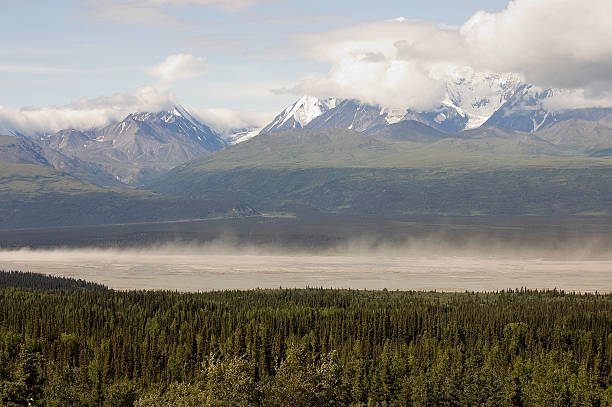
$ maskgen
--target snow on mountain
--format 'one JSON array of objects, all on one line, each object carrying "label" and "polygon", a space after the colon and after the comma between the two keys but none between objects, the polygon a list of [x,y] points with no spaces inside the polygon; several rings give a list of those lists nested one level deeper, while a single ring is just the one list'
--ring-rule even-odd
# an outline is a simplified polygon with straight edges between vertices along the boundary
[{"label": "snow on mountain", "polygon": [[335,108],[338,102],[336,98],[330,98],[320,99],[309,95],[305,95],[291,105],[286,107],[275,119],[261,130],[261,134],[292,129],[299,129],[304,127],[313,120],[331,109]]},{"label": "snow on mountain", "polygon": [[489,117],[485,123],[488,126],[493,126],[501,128],[521,131],[526,132],[533,132],[549,126],[555,121],[554,117],[555,113],[547,110],[543,105],[543,101],[551,97],[555,91],[551,90],[542,90],[532,86],[526,85],[522,87],[505,103],[493,114]]},{"label": "snow on mountain", "polygon": [[514,74],[479,73],[469,69],[445,72],[440,78],[446,82],[446,94],[438,107],[429,111],[417,111],[403,107],[372,106],[355,100],[342,100],[334,98],[320,99],[310,96],[303,96],[293,104],[287,107],[269,124],[260,133],[266,133],[291,129],[307,128],[312,129],[339,128],[367,131],[386,125],[394,124],[404,120],[416,120],[445,132],[450,133],[479,127],[505,103],[512,98],[516,91],[523,85],[520,78]]},{"label": "snow on mountain", "polygon": [[260,127],[246,127],[248,128],[232,129],[227,133],[222,135],[222,139],[229,145],[237,144],[248,140],[256,136],[261,132],[262,128]]},{"label": "snow on mountain", "polygon": [[38,142],[45,147],[56,150],[69,157],[78,159],[99,166],[123,183],[136,186],[141,185],[143,181],[182,163],[212,151],[218,150],[226,146],[226,142],[215,132],[192,116],[187,110],[180,106],[176,106],[169,110],[154,113],[148,112],[131,113],[124,120],[104,127],[83,132],[70,129],[39,137]]},{"label": "snow on mountain", "polygon": [[403,120],[406,113],[406,108],[381,108],[380,115],[384,116],[387,124],[394,124],[399,122]]},{"label": "snow on mountain", "polygon": [[578,119],[593,122],[604,120],[612,114],[612,108],[599,107],[579,108],[553,108],[550,102],[556,96],[561,96],[569,94],[571,90],[557,89],[542,89],[534,86],[524,85],[484,123],[484,125],[525,132],[536,132],[550,127],[557,123],[573,119]]},{"label": "snow on mountain", "polygon": [[468,71],[460,73],[451,73],[446,85],[447,90],[446,97],[441,104],[453,108],[460,114],[464,113],[468,120],[464,129],[470,129],[479,127],[483,124],[505,103],[512,98],[517,91],[524,85],[519,75],[510,73],[502,74]]},{"label": "snow on mountain", "polygon": [[379,107],[366,104],[356,100],[346,99],[338,102],[336,106],[317,117],[304,126],[306,129],[317,130],[321,130],[334,128],[339,129],[347,129],[361,132],[383,127],[388,125],[387,119],[387,113]]}]

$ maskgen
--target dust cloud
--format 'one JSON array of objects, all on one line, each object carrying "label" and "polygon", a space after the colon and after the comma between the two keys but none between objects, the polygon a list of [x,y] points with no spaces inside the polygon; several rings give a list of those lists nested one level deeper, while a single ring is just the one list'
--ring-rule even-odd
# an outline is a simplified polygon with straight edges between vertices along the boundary
[{"label": "dust cloud", "polygon": [[547,247],[478,239],[459,242],[440,241],[433,237],[396,243],[376,243],[365,239],[353,240],[324,249],[308,250],[269,245],[246,245],[225,238],[206,244],[174,243],[127,249],[71,248],[0,250],[0,269],[29,271],[59,276],[78,278],[105,284],[112,288],[122,290],[140,289],[173,290],[191,292],[217,290],[292,287],[318,287],[364,289],[461,291],[494,291],[511,288],[556,289],[575,292],[612,292],[612,254],[606,245],[596,240],[580,240]]}]

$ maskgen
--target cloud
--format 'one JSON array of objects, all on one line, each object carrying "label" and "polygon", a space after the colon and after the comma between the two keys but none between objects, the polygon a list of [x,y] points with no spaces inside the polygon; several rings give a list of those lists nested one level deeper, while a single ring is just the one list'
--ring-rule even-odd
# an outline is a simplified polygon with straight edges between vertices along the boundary
[{"label": "cloud", "polygon": [[566,89],[556,92],[550,97],[543,100],[542,104],[544,108],[555,111],[559,110],[575,108],[586,108],[595,106],[600,107],[612,107],[612,92],[601,92],[591,93],[583,89]]},{"label": "cloud", "polygon": [[81,73],[84,71],[80,70],[71,68],[65,68],[45,66],[31,65],[0,65],[0,73],[31,73],[54,74],[66,74]]},{"label": "cloud", "polygon": [[605,99],[605,95],[597,97],[596,92],[604,93],[612,91],[612,31],[609,23],[612,12],[612,3],[608,0],[517,0],[509,3],[506,9],[497,13],[477,12],[461,26],[450,26],[417,20],[399,19],[350,26],[321,33],[297,36],[295,40],[305,56],[327,62],[332,66],[327,74],[313,74],[303,77],[296,88],[301,92],[357,99],[386,106],[404,106],[419,109],[434,107],[440,102],[445,89],[445,81],[456,72],[467,69],[482,72],[515,73],[530,83],[543,87],[568,88],[581,91],[594,102]]},{"label": "cloud", "polygon": [[238,12],[255,5],[265,3],[280,2],[286,0],[120,0],[88,0],[88,11],[98,19],[104,21],[111,21],[120,23],[135,24],[149,24],[181,27],[185,26],[184,22],[174,13],[176,9],[188,6],[198,6],[213,7],[226,12]]},{"label": "cloud", "polygon": [[178,7],[181,7],[189,5],[198,5],[215,7],[227,11],[239,11],[257,4],[277,2],[281,0],[144,0],[141,2],[153,5],[170,5]]},{"label": "cloud", "polygon": [[[170,55],[160,63],[144,69],[148,74],[160,80],[154,85],[141,87],[131,92],[91,98],[85,97],[77,100],[65,106],[53,107],[33,107],[13,108],[0,105],[0,135],[16,130],[28,135],[46,132],[56,132],[63,129],[74,129],[83,130],[100,127],[122,120],[132,112],[156,112],[170,109],[179,103],[171,89],[171,85],[178,80],[197,77],[205,74],[205,59],[187,54]],[[221,133],[240,128],[261,128],[274,117],[274,112],[258,111],[240,111],[221,108],[206,109],[188,108],[195,116]],[[245,83],[222,83],[208,87],[209,93],[229,96],[233,102],[238,96],[242,99],[262,99],[266,92],[272,85],[268,83]],[[17,68],[21,72],[39,72],[39,70]],[[11,65],[11,71],[18,70]]]},{"label": "cloud", "polygon": [[0,131],[5,134],[12,130],[17,130],[28,135],[44,132],[54,132],[64,129],[72,128],[82,130],[99,127],[121,120],[131,113],[141,111],[154,112],[168,109],[176,103],[174,95],[169,91],[147,86],[135,90],[134,92],[90,99],[82,98],[69,105],[60,107],[24,108],[17,109],[4,106],[0,106]]},{"label": "cloud", "polygon": [[143,2],[133,2],[135,1],[120,2],[100,0],[93,0],[89,2],[88,12],[100,21],[107,21],[125,24],[136,24],[157,25],[170,26],[178,28],[183,25],[180,19],[176,16],[167,12],[159,7],[153,7]]},{"label": "cloud", "polygon": [[145,68],[145,72],[154,77],[159,78],[161,84],[167,86],[180,79],[187,79],[197,77],[206,74],[205,61],[203,58],[194,56],[189,54],[177,54],[169,56],[163,61],[158,64],[151,67]]},{"label": "cloud", "polygon": [[540,85],[563,87],[587,86],[599,80],[612,81],[612,33],[610,27],[610,19],[612,15],[612,3],[606,0],[588,0],[584,1],[562,0],[515,0],[501,13],[488,13],[480,11],[470,18],[460,29],[460,35],[471,60],[475,66],[495,70],[519,71],[524,73],[527,79]]},{"label": "cloud", "polygon": [[[32,135],[42,133],[53,133],[63,129],[71,129],[84,130],[101,127],[122,120],[128,115],[135,112],[156,112],[170,109],[179,103],[173,93],[169,90],[151,86],[146,86],[129,93],[119,93],[109,96],[103,96],[95,98],[81,98],[66,106],[56,107],[43,107],[39,108],[27,107],[17,109],[4,106],[0,106],[0,134],[7,134],[15,130],[27,135]],[[274,117],[275,112],[257,111],[240,111],[222,108],[212,109],[203,109],[188,107],[189,111],[199,120],[205,123],[221,134],[225,134],[235,129],[246,128],[261,128]]]},{"label": "cloud", "polygon": [[235,129],[250,128],[262,128],[274,118],[275,112],[257,111],[238,111],[230,109],[221,108],[213,109],[198,109],[190,107],[189,110],[196,118],[210,126],[216,131],[222,134]]}]

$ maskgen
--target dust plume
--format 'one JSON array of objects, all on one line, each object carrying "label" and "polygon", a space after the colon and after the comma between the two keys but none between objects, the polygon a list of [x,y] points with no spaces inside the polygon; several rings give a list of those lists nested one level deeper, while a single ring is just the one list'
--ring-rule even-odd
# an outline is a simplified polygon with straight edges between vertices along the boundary
[{"label": "dust plume", "polygon": [[230,235],[205,243],[178,242],[127,248],[87,248],[21,249],[0,251],[0,269],[30,271],[99,282],[116,289],[153,289],[191,291],[293,287],[319,287],[365,289],[464,291],[494,291],[511,288],[552,289],[585,292],[612,292],[612,258],[605,240],[595,238],[570,240],[538,245],[517,241],[505,241],[481,237],[474,237],[454,242],[433,234],[419,239],[413,238],[395,242],[356,238],[327,247],[310,249],[273,244],[251,244],[242,242]]}]

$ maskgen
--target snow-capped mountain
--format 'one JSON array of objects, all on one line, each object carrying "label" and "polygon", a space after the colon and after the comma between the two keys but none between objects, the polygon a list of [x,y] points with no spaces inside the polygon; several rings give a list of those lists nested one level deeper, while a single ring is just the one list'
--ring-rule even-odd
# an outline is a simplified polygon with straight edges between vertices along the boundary
[{"label": "snow-capped mountain", "polygon": [[263,128],[260,133],[268,133],[293,129],[300,129],[304,127],[313,120],[328,111],[336,107],[337,101],[335,98],[329,98],[321,99],[311,96],[305,95],[291,105],[286,107],[282,112],[275,117],[273,121]]},{"label": "snow-capped mountain", "polygon": [[227,145],[232,145],[240,143],[248,140],[256,136],[261,132],[262,128],[260,127],[246,127],[244,128],[232,129],[228,131],[221,135],[221,137]]},{"label": "snow-capped mountain", "polygon": [[517,75],[509,73],[505,74],[483,73],[469,71],[462,75],[454,72],[446,84],[446,96],[441,105],[455,110],[468,119],[464,129],[478,128],[505,103],[513,97],[517,91],[523,87],[524,83]]},{"label": "snow-capped mountain", "polygon": [[578,119],[595,122],[603,119],[612,115],[612,108],[601,108],[597,107],[570,109],[553,109],[549,102],[554,96],[569,92],[565,90],[549,89],[542,89],[532,86],[524,85],[483,124],[504,129],[526,132],[534,132],[551,127],[556,123],[574,119]]},{"label": "snow-capped mountain", "polygon": [[386,126],[390,122],[386,121],[387,113],[379,107],[370,105],[354,100],[345,99],[341,101],[333,108],[318,116],[304,126],[306,129],[319,130],[334,128],[339,128],[360,131],[365,131]]},{"label": "snow-capped mountain", "polygon": [[355,100],[341,100],[333,98],[321,99],[305,95],[293,104],[287,107],[267,126],[260,133],[265,133],[300,128],[312,129],[343,128],[361,131],[368,131],[404,120],[416,120],[448,133],[454,133],[467,129],[476,128],[480,126],[515,94],[523,85],[519,77],[513,74],[478,73],[470,70],[461,73],[453,72],[445,74],[446,92],[438,107],[428,111],[418,111],[402,107],[385,107],[369,105]]},{"label": "snow-capped mountain", "polygon": [[176,106],[169,110],[153,113],[146,112],[132,113],[120,122],[109,125],[103,128],[85,131],[69,129],[60,131],[54,134],[42,136],[37,140],[41,145],[58,151],[65,155],[102,166],[120,182],[131,185],[141,185],[143,181],[173,167],[203,154],[223,148],[226,144],[219,135],[193,117],[188,111],[180,106]]}]

